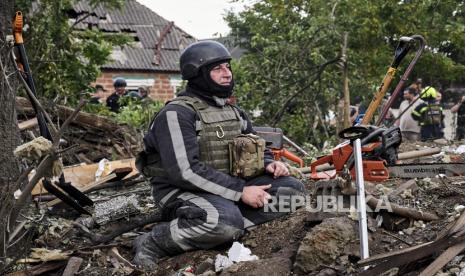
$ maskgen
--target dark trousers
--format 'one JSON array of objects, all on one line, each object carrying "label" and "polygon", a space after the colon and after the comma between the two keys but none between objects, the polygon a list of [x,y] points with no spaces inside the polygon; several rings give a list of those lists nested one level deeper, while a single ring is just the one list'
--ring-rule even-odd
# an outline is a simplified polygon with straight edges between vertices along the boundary
[{"label": "dark trousers", "polygon": [[421,126],[421,139],[422,141],[431,140],[442,138],[443,138],[444,134],[441,125],[423,125],[425,126]]},{"label": "dark trousers", "polygon": [[[171,221],[158,224],[152,229],[151,234],[147,236],[147,241],[143,244],[150,244],[157,253],[157,258],[169,255],[175,255],[186,251],[198,249],[208,249],[235,240],[241,236],[245,228],[260,224],[282,216],[288,212],[279,212],[268,211],[263,208],[252,208],[241,202],[234,202],[214,194],[185,191],[178,194],[163,205],[164,216]],[[281,177],[274,179],[267,175],[262,175],[249,181],[246,185],[263,185],[272,184],[271,188],[266,191],[274,197],[288,198],[294,196],[304,196],[304,187],[302,183],[293,177]]]},{"label": "dark trousers", "polygon": [[456,130],[456,140],[460,140],[465,138],[465,127],[463,125],[459,125]]}]

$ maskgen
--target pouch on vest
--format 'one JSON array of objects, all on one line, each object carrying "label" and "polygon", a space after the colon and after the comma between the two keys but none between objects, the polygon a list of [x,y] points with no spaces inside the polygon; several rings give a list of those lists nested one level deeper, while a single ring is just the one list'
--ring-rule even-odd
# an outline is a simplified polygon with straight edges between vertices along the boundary
[{"label": "pouch on vest", "polygon": [[144,151],[142,151],[137,154],[135,162],[136,167],[141,174],[147,178],[149,178],[157,176],[166,176],[166,174],[162,168],[159,154],[155,153],[148,153]]},{"label": "pouch on vest", "polygon": [[237,176],[243,178],[251,178],[263,174],[264,170],[264,162],[265,140],[256,135],[250,134],[245,135],[240,135],[234,138],[232,142],[229,143],[230,161],[230,171],[233,176]]}]

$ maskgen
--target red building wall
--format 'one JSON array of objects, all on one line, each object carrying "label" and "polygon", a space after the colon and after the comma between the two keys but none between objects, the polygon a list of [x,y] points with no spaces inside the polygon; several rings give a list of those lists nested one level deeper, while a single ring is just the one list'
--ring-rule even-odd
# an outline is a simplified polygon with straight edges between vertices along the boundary
[{"label": "red building wall", "polygon": [[[175,92],[175,87],[171,85],[170,80],[170,76],[174,74],[162,73],[133,72],[117,71],[111,71],[109,72],[103,72],[95,81],[94,85],[99,84],[103,86],[107,90],[104,94],[105,98],[109,96],[114,90],[113,86],[113,82],[115,78],[120,77],[127,79],[154,79],[154,82],[149,85],[149,95],[152,99],[160,101],[165,102],[174,98]],[[130,81],[128,84],[128,88],[136,88],[131,86]]]}]

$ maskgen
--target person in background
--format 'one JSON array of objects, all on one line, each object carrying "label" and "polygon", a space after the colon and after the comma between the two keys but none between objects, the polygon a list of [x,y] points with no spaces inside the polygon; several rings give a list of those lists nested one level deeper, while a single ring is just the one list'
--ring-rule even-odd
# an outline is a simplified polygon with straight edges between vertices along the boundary
[{"label": "person in background", "polygon": [[411,88],[415,89],[417,95],[420,95],[420,93],[423,89],[422,84],[423,83],[421,78],[418,78],[415,82],[410,85],[409,88]]},{"label": "person in background", "polygon": [[437,92],[436,99],[436,103],[440,105],[441,105],[442,99],[442,93],[438,91]]},{"label": "person in background", "polygon": [[138,89],[139,94],[141,98],[141,99],[145,99],[148,98],[148,87],[146,86],[140,86]]},{"label": "person in background", "polygon": [[412,118],[419,122],[421,127],[420,132],[422,141],[438,139],[443,138],[444,135],[443,130],[443,118],[444,120],[443,110],[440,104],[437,103],[437,91],[434,87],[428,86],[422,90],[421,95],[422,102],[416,107],[412,113]]},{"label": "person in background", "polygon": [[453,113],[457,113],[457,119],[456,136],[456,140],[460,140],[465,138],[465,88],[462,92],[462,95],[458,103],[454,105],[451,109],[452,114]]},{"label": "person in background", "polygon": [[129,91],[127,94],[127,96],[132,98],[135,99],[141,100],[142,98],[139,92],[139,91],[140,90],[136,91],[132,90],[134,91]]},{"label": "person in background", "polygon": [[357,95],[354,99],[353,102],[354,105],[356,110],[355,115],[351,110],[351,115],[353,114],[355,118],[353,124],[355,125],[361,123],[361,121],[362,121],[366,111],[366,108],[361,97]]},{"label": "person in background", "polygon": [[420,127],[417,121],[413,120],[412,114],[413,110],[422,102],[419,98],[417,101],[418,95],[415,88],[411,87],[405,89],[403,94],[404,100],[400,105],[399,110],[399,114],[402,114],[400,118],[395,122],[398,124],[402,134],[402,137],[410,141],[418,141],[420,137]]},{"label": "person in background", "polygon": [[126,88],[127,84],[125,79],[121,78],[116,78],[113,84],[115,89],[115,91],[107,98],[106,103],[109,108],[112,112],[118,113],[120,109],[120,101],[119,103],[120,98],[126,95]]},{"label": "person in background", "polygon": [[103,86],[99,84],[98,83],[95,87],[96,90],[92,95],[89,101],[90,104],[102,104],[104,100],[103,99],[105,90]]}]

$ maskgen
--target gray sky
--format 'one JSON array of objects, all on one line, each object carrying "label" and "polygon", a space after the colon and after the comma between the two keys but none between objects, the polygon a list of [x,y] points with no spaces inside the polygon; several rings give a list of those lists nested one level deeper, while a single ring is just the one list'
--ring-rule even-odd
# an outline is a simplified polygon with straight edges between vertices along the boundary
[{"label": "gray sky", "polygon": [[220,35],[225,35],[229,32],[229,28],[223,18],[226,13],[226,11],[231,9],[236,12],[242,9],[243,4],[239,3],[230,4],[230,0],[138,0],[138,1],[169,21],[173,21],[179,27],[196,38],[201,39],[216,37]]}]

